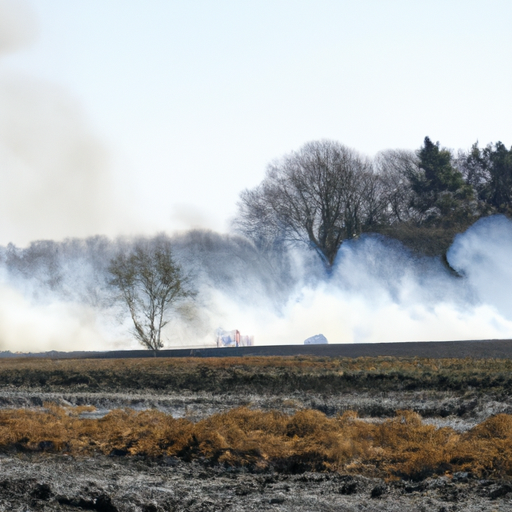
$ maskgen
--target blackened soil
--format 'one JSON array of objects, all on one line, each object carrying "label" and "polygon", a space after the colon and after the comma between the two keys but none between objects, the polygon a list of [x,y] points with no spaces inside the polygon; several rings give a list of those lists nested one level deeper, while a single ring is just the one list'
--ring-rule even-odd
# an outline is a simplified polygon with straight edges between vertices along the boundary
[{"label": "blackened soil", "polygon": [[474,479],[466,473],[456,474],[451,478],[428,479],[419,483],[401,482],[387,482],[377,479],[331,473],[278,474],[273,472],[251,473],[242,469],[211,468],[195,463],[186,463],[173,459],[154,461],[124,457],[98,457],[86,459],[74,459],[66,456],[24,457],[12,457],[0,456],[0,510],[39,511],[72,511],[89,510],[107,512],[220,511],[291,511],[295,512],[326,511],[433,511],[437,512],[460,511],[512,511],[512,482]]},{"label": "blackened soil", "polygon": [[[341,360],[323,359],[269,360],[247,358],[227,365],[213,359],[186,360],[74,361],[5,360],[0,366],[0,408],[23,408],[40,409],[47,401],[67,406],[92,405],[99,409],[89,417],[99,417],[114,408],[158,409],[173,415],[196,420],[240,406],[291,413],[304,408],[320,410],[331,417],[352,409],[370,421],[380,421],[401,409],[414,410],[430,423],[463,431],[497,413],[512,413],[512,368],[509,360],[453,360],[382,359]],[[302,512],[308,511],[512,511],[512,481],[477,480],[468,473],[414,482],[402,481],[390,482],[354,475],[289,471],[258,473],[220,466],[214,467],[172,459],[149,460],[124,456],[121,452],[112,457],[99,456],[87,459],[47,454],[12,453],[0,455],[0,511],[69,511],[92,510],[108,512],[134,511],[149,512],[178,511],[253,511],[268,510]]]}]

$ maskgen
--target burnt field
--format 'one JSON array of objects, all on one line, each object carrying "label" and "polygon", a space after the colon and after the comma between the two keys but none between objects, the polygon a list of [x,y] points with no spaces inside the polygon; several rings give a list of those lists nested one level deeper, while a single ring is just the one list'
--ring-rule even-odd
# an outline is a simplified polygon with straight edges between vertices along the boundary
[{"label": "burnt field", "polygon": [[86,510],[126,511],[201,510],[399,510],[512,510],[512,398],[512,360],[505,358],[337,357],[305,355],[240,357],[233,354],[229,357],[194,357],[115,359],[0,358],[0,510]]},{"label": "burnt field", "polygon": [[512,340],[504,339],[495,340],[476,340],[433,342],[426,341],[406,342],[359,343],[308,345],[270,345],[243,347],[213,348],[188,348],[161,350],[155,353],[147,350],[126,350],[102,352],[62,352],[54,351],[41,353],[15,354],[8,352],[0,353],[0,357],[18,357],[64,359],[75,359],[80,358],[93,359],[114,359],[160,357],[164,358],[203,357],[207,358],[232,357],[277,356],[277,357],[304,356],[347,358],[366,357],[386,357],[459,358],[512,358]]},{"label": "burnt field", "polygon": [[36,390],[43,392],[87,391],[91,393],[104,392],[163,392],[170,393],[203,392],[226,395],[241,394],[282,395],[295,392],[314,393],[326,396],[336,393],[430,391],[468,393],[509,393],[512,389],[512,359],[487,357],[442,358],[380,356],[376,357],[340,357],[309,355],[287,356],[237,356],[231,353],[230,357],[183,357],[111,358],[93,359],[10,358],[0,359],[0,389]]}]

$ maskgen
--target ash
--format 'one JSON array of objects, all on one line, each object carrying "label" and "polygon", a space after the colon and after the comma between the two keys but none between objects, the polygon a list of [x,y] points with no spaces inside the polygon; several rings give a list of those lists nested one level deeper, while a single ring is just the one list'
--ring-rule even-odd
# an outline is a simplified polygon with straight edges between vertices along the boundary
[{"label": "ash", "polygon": [[102,512],[225,511],[291,511],[295,512],[326,511],[434,511],[438,512],[465,511],[512,511],[512,483],[504,481],[477,480],[464,473],[455,474],[452,478],[427,479],[421,482],[390,482],[358,476],[323,473],[280,474],[273,472],[251,473],[243,469],[231,469],[184,462],[173,458],[166,458],[156,461],[142,458],[114,457],[74,458],[67,456],[10,456],[4,453],[0,458],[0,511],[67,511],[94,510]]}]

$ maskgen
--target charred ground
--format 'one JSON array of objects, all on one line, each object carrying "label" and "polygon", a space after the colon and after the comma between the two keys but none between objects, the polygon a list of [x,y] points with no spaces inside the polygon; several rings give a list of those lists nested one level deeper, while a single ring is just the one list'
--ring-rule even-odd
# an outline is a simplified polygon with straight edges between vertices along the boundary
[{"label": "charred ground", "polygon": [[64,359],[0,359],[0,389],[32,390],[43,392],[86,391],[90,393],[109,392],[150,392],[181,393],[185,392],[233,395],[239,394],[286,395],[296,392],[313,393],[328,396],[337,393],[366,392],[398,392],[413,391],[456,392],[460,394],[509,394],[512,390],[512,359],[388,357],[317,357],[313,356],[267,357],[201,358],[89,359],[74,360]]},{"label": "charred ground", "polygon": [[30,510],[348,510],[402,510],[406,507],[419,510],[511,510],[512,460],[507,447],[512,446],[512,359],[385,357],[300,357],[159,358],[98,360],[0,359],[0,464],[4,473],[0,485],[0,503],[30,504]]}]

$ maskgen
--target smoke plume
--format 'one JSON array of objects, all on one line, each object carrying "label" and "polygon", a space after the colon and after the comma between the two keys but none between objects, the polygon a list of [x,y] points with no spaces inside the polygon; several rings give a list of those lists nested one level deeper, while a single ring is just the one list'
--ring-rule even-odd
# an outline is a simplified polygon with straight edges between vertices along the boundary
[{"label": "smoke plume", "polygon": [[[321,333],[332,343],[493,338],[512,338],[512,223],[503,216],[479,220],[467,232],[457,236],[448,254],[449,262],[463,277],[454,277],[438,259],[415,256],[397,242],[370,234],[343,244],[332,273],[328,275],[313,254],[299,248],[262,253],[245,238],[196,230],[171,237],[177,258],[197,288],[197,301],[178,310],[163,336],[167,346],[214,346],[214,332],[218,327],[254,335],[256,344],[280,344],[301,343],[308,337]],[[22,351],[65,350],[102,350],[139,347],[129,334],[130,320],[122,306],[114,301],[108,282],[107,264],[118,250],[129,250],[135,240],[92,235],[118,232],[114,220],[121,218],[110,181],[109,153],[89,126],[78,102],[59,87],[7,70],[0,59],[0,222],[0,329],[0,350]],[[21,0],[0,0],[0,58],[31,43],[38,34],[27,4]],[[195,212],[181,205],[174,214],[192,224],[204,224]]]},{"label": "smoke plume", "polygon": [[[197,230],[173,236],[172,241],[176,257],[195,284],[198,293],[196,302],[176,312],[164,335],[166,346],[214,346],[216,328],[238,329],[244,334],[254,334],[256,344],[299,344],[311,336],[322,332],[331,343],[508,338],[512,336],[512,299],[508,291],[512,286],[512,275],[508,264],[512,251],[512,223],[503,216],[480,219],[466,232],[457,236],[448,254],[449,262],[463,277],[457,277],[446,269],[440,259],[413,255],[398,242],[379,236],[368,235],[342,245],[333,273],[326,275],[322,264],[312,253],[299,250],[261,254],[250,242],[238,236]],[[36,242],[23,249],[10,245],[2,250],[3,284],[0,290],[0,348],[4,350],[102,350],[139,347],[129,335],[130,322],[122,306],[115,303],[108,282],[107,264],[116,252],[129,250],[136,239],[94,237],[56,242]]]},{"label": "smoke plume", "polygon": [[36,24],[28,3],[23,0],[0,0],[0,54],[12,52],[31,44],[35,38],[37,33]]},{"label": "smoke plume", "polygon": [[31,44],[37,36],[37,28],[27,4],[21,0],[0,0],[0,173],[2,180],[0,191],[0,243],[25,244],[36,239],[61,239],[70,235],[82,237],[102,233],[111,233],[115,230],[114,219],[121,216],[110,178],[110,165],[108,151],[91,129],[79,103],[59,86],[36,79],[10,69],[2,59],[3,55]]}]

